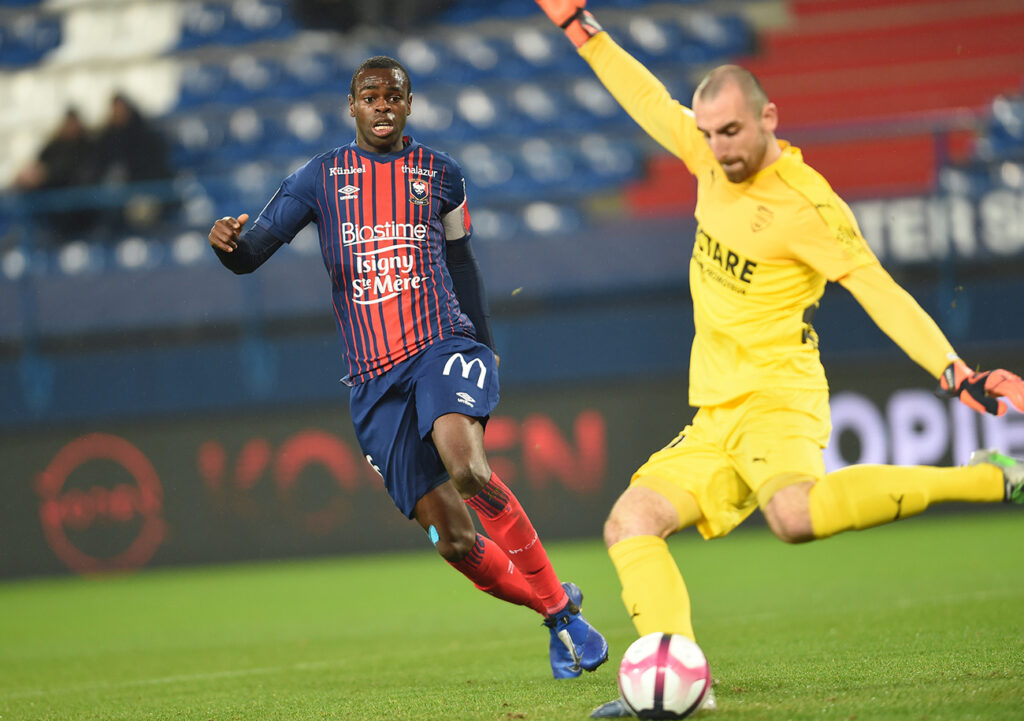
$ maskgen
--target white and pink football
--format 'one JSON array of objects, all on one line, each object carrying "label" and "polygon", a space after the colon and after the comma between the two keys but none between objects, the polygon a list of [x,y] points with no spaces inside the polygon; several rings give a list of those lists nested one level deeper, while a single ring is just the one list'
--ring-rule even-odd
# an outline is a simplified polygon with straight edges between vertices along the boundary
[{"label": "white and pink football", "polygon": [[618,682],[622,697],[640,719],[682,719],[698,709],[711,688],[711,674],[705,655],[695,642],[681,635],[656,632],[642,637],[628,647],[619,666]]}]

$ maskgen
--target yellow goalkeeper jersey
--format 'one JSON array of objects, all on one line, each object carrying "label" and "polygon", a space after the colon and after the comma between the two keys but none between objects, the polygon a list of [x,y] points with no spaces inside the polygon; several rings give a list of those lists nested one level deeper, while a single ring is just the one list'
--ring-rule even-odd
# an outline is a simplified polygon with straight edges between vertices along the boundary
[{"label": "yellow goalkeeper jersey", "polygon": [[671,98],[663,84],[603,32],[581,46],[580,53],[624,109],[658,142],[682,160],[699,183],[695,214],[698,226],[690,268],[690,285],[694,310],[695,339],[691,350],[689,400],[693,406],[718,405],[755,390],[774,388],[828,389],[811,320],[828,280],[837,280],[856,268],[878,262],[863,237],[850,210],[821,175],[803,162],[799,149],[782,142],[782,157],[741,184],[728,181],[694,120],[692,111]]}]

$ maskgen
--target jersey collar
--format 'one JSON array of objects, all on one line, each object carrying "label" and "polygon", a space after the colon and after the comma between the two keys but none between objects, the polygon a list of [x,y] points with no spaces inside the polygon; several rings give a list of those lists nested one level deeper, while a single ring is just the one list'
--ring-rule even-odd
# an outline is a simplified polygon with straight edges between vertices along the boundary
[{"label": "jersey collar", "polygon": [[370,152],[365,150],[358,146],[357,142],[354,138],[346,148],[352,150],[358,155],[365,158],[379,162],[390,162],[396,159],[409,155],[416,148],[421,145],[411,137],[412,136],[403,136],[403,142],[404,146],[401,150],[385,154]]}]

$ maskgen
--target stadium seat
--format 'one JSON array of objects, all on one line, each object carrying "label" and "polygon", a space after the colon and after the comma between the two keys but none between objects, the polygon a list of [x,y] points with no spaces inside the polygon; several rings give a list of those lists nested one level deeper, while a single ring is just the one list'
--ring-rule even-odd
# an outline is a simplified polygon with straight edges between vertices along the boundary
[{"label": "stadium seat", "polygon": [[219,106],[207,106],[203,113],[193,112],[183,113],[169,118],[163,125],[171,140],[171,159],[174,166],[180,169],[197,169],[210,164],[218,148],[222,146],[225,140],[225,124],[226,110]]},{"label": "stadium seat", "polygon": [[196,60],[190,60],[182,63],[181,78],[178,101],[176,105],[177,109],[182,110],[209,103],[223,102],[223,94],[228,81],[227,68],[223,65],[215,63],[206,63]]},{"label": "stadium seat", "polygon": [[1024,156],[1024,97],[1014,97],[999,95],[991,104],[989,125],[987,129],[987,135],[991,145],[990,149],[994,157],[1004,156],[1019,157]]},{"label": "stadium seat", "polygon": [[280,59],[280,75],[276,84],[272,91],[278,98],[305,98],[332,88],[345,89],[347,86],[337,65],[337,57],[325,51],[299,49],[289,53]]},{"label": "stadium seat", "polygon": [[227,42],[221,38],[225,36],[230,20],[230,12],[227,6],[221,3],[187,2],[182,9],[181,34],[178,47],[183,50],[201,46],[215,42]]},{"label": "stadium seat", "polygon": [[37,62],[47,53],[60,45],[62,37],[61,26],[58,18],[49,14],[35,13],[26,13],[5,18],[0,30],[0,66],[15,67],[29,65]]},{"label": "stadium seat", "polygon": [[266,98],[275,95],[278,88],[283,86],[284,71],[281,64],[275,59],[268,57],[261,57],[247,53],[240,53],[231,58],[227,66],[227,78],[222,93],[222,102],[249,102]]}]

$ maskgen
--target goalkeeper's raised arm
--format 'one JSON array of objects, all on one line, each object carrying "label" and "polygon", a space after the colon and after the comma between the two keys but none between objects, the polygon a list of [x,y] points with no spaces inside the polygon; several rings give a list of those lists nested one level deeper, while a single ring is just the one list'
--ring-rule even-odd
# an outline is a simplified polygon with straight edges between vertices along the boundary
[{"label": "goalkeeper's raised arm", "polygon": [[620,47],[585,8],[585,0],[536,0],[554,24],[560,27],[614,98],[643,130],[667,150],[684,161],[693,173],[694,159],[707,154],[707,146],[695,124],[691,110],[671,97],[664,85],[644,66]]}]

